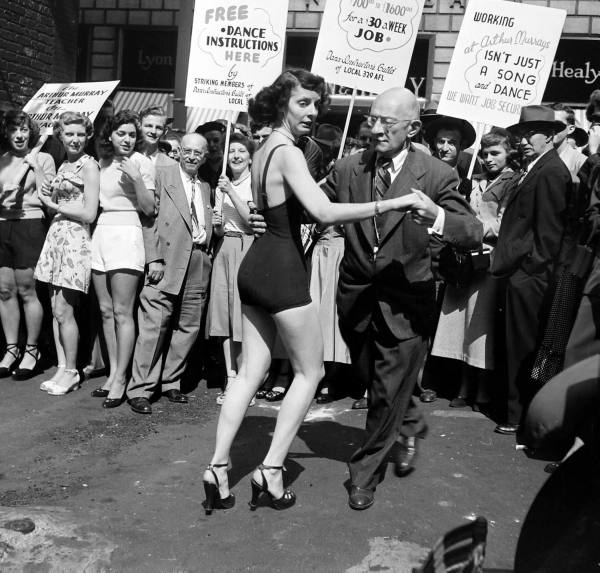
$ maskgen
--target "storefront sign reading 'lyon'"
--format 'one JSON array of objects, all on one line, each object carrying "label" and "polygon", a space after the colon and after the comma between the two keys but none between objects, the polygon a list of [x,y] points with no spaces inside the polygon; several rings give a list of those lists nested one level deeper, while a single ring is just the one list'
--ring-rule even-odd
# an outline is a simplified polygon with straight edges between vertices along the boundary
[{"label": "storefront sign reading 'lyon'", "polygon": [[379,93],[390,87],[404,85],[418,31],[424,0],[329,0],[325,8],[312,66],[312,71],[325,77],[328,82],[359,89],[374,93]]},{"label": "storefront sign reading 'lyon'", "polygon": [[561,35],[566,15],[565,10],[514,3],[502,0],[471,0],[467,7],[444,86],[438,109],[439,113],[478,122],[506,127],[519,121],[521,106],[541,103],[545,87],[552,68],[554,55]]},{"label": "storefront sign reading 'lyon'", "polygon": [[262,87],[269,84],[281,73],[288,6],[287,0],[279,0],[269,4],[268,9],[264,0],[223,0],[207,3],[203,0],[197,0],[195,5],[185,101],[187,106],[246,111],[249,99]]}]

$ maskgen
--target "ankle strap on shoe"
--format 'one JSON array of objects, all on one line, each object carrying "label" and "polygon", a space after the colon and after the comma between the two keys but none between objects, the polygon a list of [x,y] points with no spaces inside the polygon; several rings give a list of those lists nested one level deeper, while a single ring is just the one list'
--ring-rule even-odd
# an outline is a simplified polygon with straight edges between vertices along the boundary
[{"label": "ankle strap on shoe", "polygon": [[14,358],[18,358],[20,354],[19,347],[18,343],[8,343],[6,344],[5,345],[5,352],[11,354]]},{"label": "ankle strap on shoe", "polygon": [[26,344],[25,350],[24,352],[28,354],[33,358],[37,360],[38,358],[38,344]]},{"label": "ankle strap on shoe", "polygon": [[259,469],[264,470],[262,469],[273,470],[285,470],[285,468],[283,465],[279,466],[273,466],[262,464],[260,464],[258,468]]}]

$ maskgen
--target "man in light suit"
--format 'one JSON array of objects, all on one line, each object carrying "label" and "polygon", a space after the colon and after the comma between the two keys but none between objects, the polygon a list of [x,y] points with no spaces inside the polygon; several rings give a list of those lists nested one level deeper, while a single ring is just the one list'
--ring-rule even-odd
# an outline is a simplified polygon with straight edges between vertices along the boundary
[{"label": "man in light suit", "polygon": [[337,162],[323,187],[330,198],[339,202],[357,203],[389,198],[414,192],[419,197],[409,212],[388,212],[373,219],[346,225],[345,253],[340,266],[337,301],[341,330],[350,350],[353,367],[368,389],[369,401],[365,440],[349,461],[351,484],[349,502],[351,508],[360,510],[373,505],[375,488],[384,476],[387,458],[397,442],[424,436],[427,427],[411,397],[426,350],[426,341],[434,326],[435,312],[435,284],[431,269],[432,245],[446,242],[466,248],[476,248],[481,244],[482,226],[457,190],[458,180],[455,170],[417,149],[410,142],[420,129],[418,102],[413,93],[403,88],[393,88],[382,93],[374,100],[368,120],[372,130],[373,147],[360,154],[351,155]]},{"label": "man in light suit", "polygon": [[182,138],[180,164],[168,165],[157,171],[157,216],[151,225],[144,228],[144,238],[148,268],[145,285],[140,295],[140,305],[138,315],[139,333],[133,356],[132,378],[127,390],[127,395],[132,411],[149,415],[153,410],[149,400],[160,385],[163,394],[172,402],[185,403],[189,400],[180,391],[180,381],[184,372],[188,355],[198,335],[207,296],[212,262],[207,252],[212,232],[212,213],[209,184],[197,178],[198,170],[207,153],[207,142],[201,134],[189,133]]},{"label": "man in light suit", "polygon": [[520,123],[507,128],[520,140],[520,148],[528,165],[508,200],[502,220],[491,269],[493,276],[506,279],[505,314],[507,366],[507,413],[505,422],[496,426],[496,433],[511,435],[518,431],[524,409],[531,395],[531,373],[535,355],[541,341],[549,310],[559,256],[566,236],[568,207],[572,188],[571,175],[553,145],[553,136],[563,130],[564,125],[555,119],[554,111],[548,107],[536,105],[522,107]]}]

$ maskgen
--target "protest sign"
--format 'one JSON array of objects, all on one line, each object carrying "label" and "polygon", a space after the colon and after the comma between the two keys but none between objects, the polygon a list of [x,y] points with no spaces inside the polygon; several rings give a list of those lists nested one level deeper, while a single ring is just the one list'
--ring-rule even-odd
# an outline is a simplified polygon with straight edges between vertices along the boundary
[{"label": "protest sign", "polygon": [[288,1],[266,2],[262,0],[218,0],[208,3],[198,0],[195,5],[186,88],[185,105],[189,106],[236,111],[246,111],[249,99],[264,86],[270,84],[282,71],[283,56],[287,18]]},{"label": "protest sign", "polygon": [[404,86],[419,26],[424,0],[327,0],[312,66],[312,72],[324,76],[328,82],[376,93],[380,93],[390,87]]},{"label": "protest sign", "polygon": [[471,0],[468,4],[449,68],[438,108],[438,113],[465,119],[472,122],[479,122],[504,127],[518,122],[522,106],[541,103],[566,16],[566,10],[522,4],[500,0]]},{"label": "protest sign", "polygon": [[23,108],[39,125],[41,134],[48,135],[52,132],[53,125],[64,111],[78,112],[88,117],[93,122],[100,109],[105,101],[118,85],[119,81],[75,83],[49,83],[42,86]]}]

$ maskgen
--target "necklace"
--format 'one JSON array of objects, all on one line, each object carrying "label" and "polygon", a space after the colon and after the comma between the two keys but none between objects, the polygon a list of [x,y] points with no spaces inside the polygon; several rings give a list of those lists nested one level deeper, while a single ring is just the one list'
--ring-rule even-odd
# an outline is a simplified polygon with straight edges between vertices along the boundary
[{"label": "necklace", "polygon": [[296,142],[296,140],[292,137],[286,133],[277,129],[273,129],[273,131],[278,133],[282,135],[287,138],[295,144]]},{"label": "necklace", "polygon": [[236,180],[231,180],[231,182],[234,186],[238,186],[250,177],[251,174],[249,172],[246,176],[240,179]]}]

